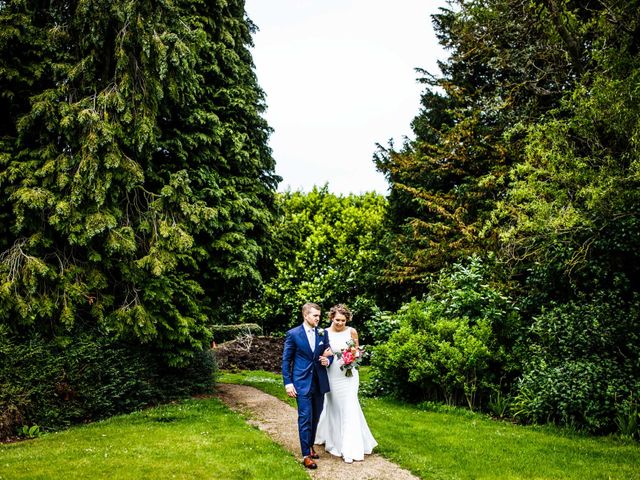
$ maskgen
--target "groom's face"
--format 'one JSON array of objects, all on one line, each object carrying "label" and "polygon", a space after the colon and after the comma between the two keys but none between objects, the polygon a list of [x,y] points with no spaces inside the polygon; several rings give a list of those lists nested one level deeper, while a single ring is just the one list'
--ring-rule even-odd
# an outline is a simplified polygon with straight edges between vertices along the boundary
[{"label": "groom's face", "polygon": [[304,315],[304,321],[311,327],[316,328],[320,320],[320,316],[321,314],[320,310],[319,310],[315,308],[311,308],[305,312]]}]

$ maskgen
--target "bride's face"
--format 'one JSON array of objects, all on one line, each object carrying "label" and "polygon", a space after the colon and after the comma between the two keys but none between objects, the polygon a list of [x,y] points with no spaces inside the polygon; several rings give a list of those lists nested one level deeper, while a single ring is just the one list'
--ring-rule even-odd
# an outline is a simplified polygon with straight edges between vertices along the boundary
[{"label": "bride's face", "polygon": [[332,325],[334,330],[339,331],[337,332],[344,330],[346,326],[347,319],[344,315],[340,313],[336,313],[332,321]]}]

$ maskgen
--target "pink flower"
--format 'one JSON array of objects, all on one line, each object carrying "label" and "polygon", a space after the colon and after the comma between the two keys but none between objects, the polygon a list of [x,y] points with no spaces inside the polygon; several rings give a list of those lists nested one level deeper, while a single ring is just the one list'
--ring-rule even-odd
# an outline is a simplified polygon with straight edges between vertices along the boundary
[{"label": "pink flower", "polygon": [[355,356],[354,355],[351,351],[348,350],[344,352],[342,356],[342,360],[345,365],[347,365],[351,363],[355,360]]}]

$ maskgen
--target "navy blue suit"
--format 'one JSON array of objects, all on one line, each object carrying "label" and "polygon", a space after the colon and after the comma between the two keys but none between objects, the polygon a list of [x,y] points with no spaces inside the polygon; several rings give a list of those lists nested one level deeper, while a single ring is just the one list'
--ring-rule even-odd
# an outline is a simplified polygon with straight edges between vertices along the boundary
[{"label": "navy blue suit", "polygon": [[[283,353],[282,372],[285,385],[293,384],[297,392],[298,420],[298,426],[302,455],[307,457],[314,442],[317,426],[324,402],[324,394],[330,390],[326,368],[320,362],[319,358],[329,345],[329,338],[326,329],[321,336],[316,327],[315,350],[311,350],[304,326],[300,325],[288,331],[286,335]],[[329,357],[330,362],[333,357]]]}]

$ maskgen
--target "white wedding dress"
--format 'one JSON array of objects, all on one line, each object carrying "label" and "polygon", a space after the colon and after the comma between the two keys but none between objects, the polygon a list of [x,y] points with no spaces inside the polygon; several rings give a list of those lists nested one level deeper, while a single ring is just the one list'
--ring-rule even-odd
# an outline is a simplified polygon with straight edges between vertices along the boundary
[{"label": "white wedding dress", "polygon": [[[359,461],[364,459],[364,454],[370,454],[377,443],[371,433],[364,416],[358,399],[359,379],[358,369],[352,369],[353,377],[346,377],[344,371],[340,370],[341,361],[335,356],[333,361],[328,370],[330,390],[325,396],[324,407],[320,417],[315,440],[315,444],[325,444],[325,450],[333,455],[343,457],[345,461],[349,462],[353,460]],[[340,333],[330,332],[330,344],[333,351],[339,351],[346,347],[347,342],[351,337],[351,329],[349,327]]]}]

